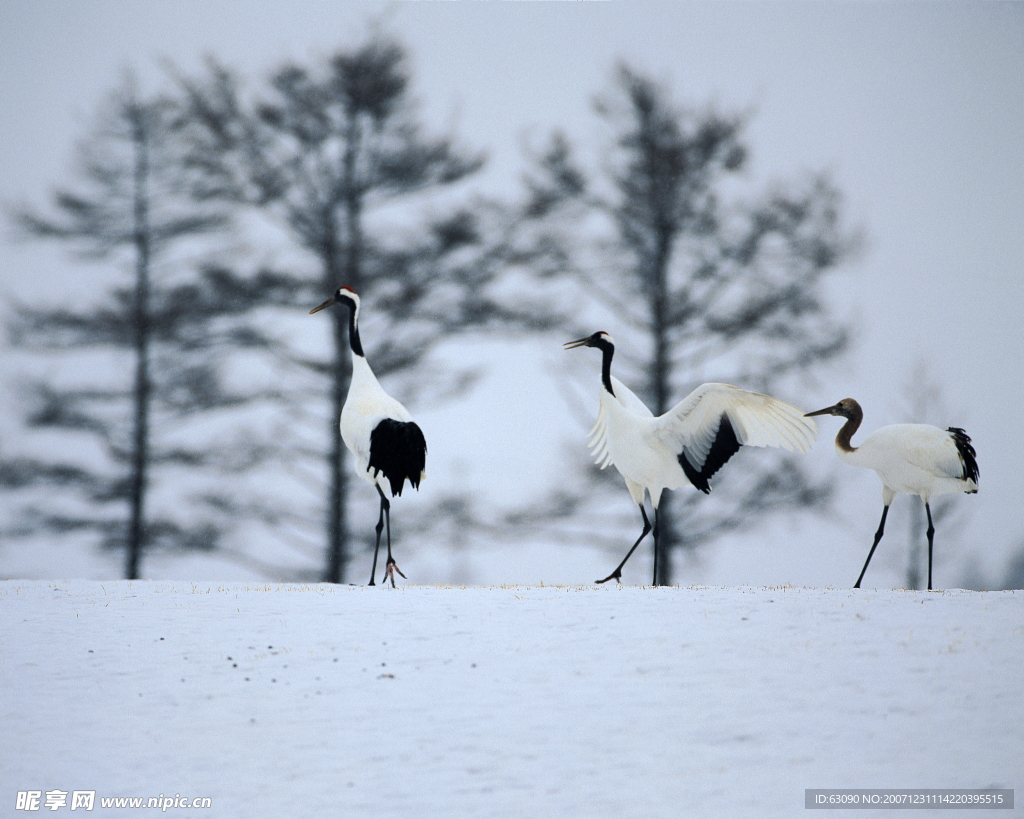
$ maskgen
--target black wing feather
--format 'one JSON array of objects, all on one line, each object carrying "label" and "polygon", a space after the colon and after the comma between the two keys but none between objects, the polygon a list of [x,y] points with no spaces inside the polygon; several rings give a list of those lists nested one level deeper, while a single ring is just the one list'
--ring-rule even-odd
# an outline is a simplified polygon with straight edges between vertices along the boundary
[{"label": "black wing feather", "polygon": [[368,470],[373,470],[374,477],[382,472],[390,483],[392,496],[400,496],[406,479],[417,490],[425,468],[426,446],[425,437],[415,422],[401,422],[387,417],[379,423],[371,433]]},{"label": "black wing feather", "polygon": [[686,476],[693,486],[706,494],[710,493],[709,479],[739,450],[741,445],[727,416],[723,414],[721,418],[717,434],[705,460],[703,467],[699,470],[689,463],[684,452],[679,454],[678,460]]},{"label": "black wing feather", "polygon": [[953,439],[961,458],[963,465],[963,480],[972,480],[976,485],[979,480],[979,470],[976,458],[976,453],[971,443],[971,439],[962,428],[952,428],[947,429]]}]

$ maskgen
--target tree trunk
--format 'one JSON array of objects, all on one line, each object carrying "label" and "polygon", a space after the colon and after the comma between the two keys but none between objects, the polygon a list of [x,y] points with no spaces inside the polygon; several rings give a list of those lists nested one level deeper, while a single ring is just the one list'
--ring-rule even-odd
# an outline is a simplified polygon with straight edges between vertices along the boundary
[{"label": "tree trunk", "polygon": [[343,310],[332,310],[335,355],[332,377],[332,395],[330,429],[332,445],[329,455],[330,477],[328,493],[328,546],[327,565],[324,580],[331,583],[342,583],[345,579],[348,561],[346,508],[348,476],[345,467],[346,449],[340,433],[340,416],[347,393],[349,381],[346,359],[348,355],[348,317]]},{"label": "tree trunk", "polygon": [[134,398],[134,424],[132,466],[130,485],[130,514],[125,573],[127,580],[138,579],[145,540],[145,499],[147,480],[151,384],[149,370],[149,344],[150,326],[149,313],[150,239],[147,191],[149,169],[148,138],[143,110],[135,110],[133,136],[136,152],[134,175],[134,241],[136,253],[136,286],[134,310],[135,350],[136,362],[133,392]]},{"label": "tree trunk", "polygon": [[918,498],[908,497],[913,503],[907,505],[910,520],[909,533],[909,555],[906,576],[906,588],[912,590],[921,589],[921,562],[922,542],[924,538],[924,504],[918,502]]},{"label": "tree trunk", "polygon": [[[653,366],[650,374],[654,416],[659,416],[670,408],[671,392],[671,361],[669,332],[671,323],[668,314],[670,299],[668,287],[668,267],[673,237],[671,224],[665,213],[666,203],[653,194],[652,210],[656,215],[657,243],[649,277],[651,281],[651,308],[654,349]],[[672,492],[663,492],[659,506],[658,515],[658,542],[657,547],[658,585],[671,585],[673,581],[672,556],[676,542]],[[655,180],[651,179],[652,190],[657,190]]]},{"label": "tree trunk", "polygon": [[[334,337],[335,357],[332,384],[332,439],[330,496],[328,500],[329,516],[329,537],[326,582],[344,583],[350,553],[347,526],[347,492],[348,474],[345,469],[346,449],[341,438],[339,420],[350,382],[350,370],[346,365],[351,354],[348,331],[348,315],[341,309],[334,311]],[[339,281],[339,252],[333,207],[325,216],[324,223],[327,227],[324,260],[325,292],[332,292],[344,283],[359,292],[361,288],[361,270],[362,238],[361,227],[362,201],[357,179],[356,163],[361,140],[361,133],[356,115],[351,112],[346,131],[346,146],[343,162],[342,206],[344,210],[345,230],[343,281]]]},{"label": "tree trunk", "polygon": [[[347,523],[348,474],[346,470],[346,448],[340,434],[340,417],[347,395],[350,379],[348,360],[350,353],[347,312],[340,309],[330,310],[332,321],[334,357],[331,375],[331,415],[329,420],[331,445],[328,456],[330,476],[327,503],[327,557],[324,581],[332,583],[341,583],[345,581],[349,557]],[[338,280],[338,244],[333,214],[326,214],[324,221],[327,228],[323,253],[323,286],[326,293],[334,292],[340,284]]]}]

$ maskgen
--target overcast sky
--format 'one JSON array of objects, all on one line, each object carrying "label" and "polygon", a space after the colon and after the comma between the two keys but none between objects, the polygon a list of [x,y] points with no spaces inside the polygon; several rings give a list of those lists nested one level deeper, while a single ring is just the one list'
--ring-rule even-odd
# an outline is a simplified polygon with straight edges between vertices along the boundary
[{"label": "overcast sky", "polygon": [[[73,143],[86,133],[97,105],[130,66],[155,86],[162,57],[192,71],[208,52],[256,80],[285,59],[308,61],[360,40],[370,19],[381,19],[409,48],[415,90],[424,118],[435,128],[452,128],[469,147],[487,149],[491,160],[479,186],[496,195],[517,193],[523,139],[562,127],[578,143],[594,146],[602,133],[591,107],[594,95],[606,89],[618,58],[665,81],[678,102],[754,112],[747,132],[752,186],[825,168],[845,194],[850,223],[865,230],[865,252],[840,278],[836,298],[857,322],[858,347],[798,403],[812,410],[852,395],[865,407],[865,431],[901,420],[902,393],[917,361],[924,361],[943,392],[948,415],[928,421],[965,427],[976,444],[981,475],[979,495],[958,500],[974,507],[948,572],[958,572],[972,561],[994,579],[1024,538],[1018,463],[1024,446],[1024,335],[1020,327],[1024,294],[1024,3],[472,3],[204,2],[0,0],[0,200],[42,202],[70,166]],[[0,288],[5,296],[59,295],[72,287],[74,264],[62,254],[10,243],[7,229],[0,235]],[[848,467],[840,474],[849,485],[848,512],[859,526],[839,531],[838,560],[858,571],[882,509],[877,477]],[[802,582],[798,570],[773,575],[771,558],[763,555],[750,582]],[[825,417],[815,457],[830,458],[838,420]],[[719,575],[696,577],[705,582],[740,582],[739,570],[723,563]],[[830,583],[827,559],[808,570],[808,583]],[[442,481],[459,470],[437,464]],[[894,537],[888,548],[902,553],[906,544]],[[543,410],[559,411],[554,397]]]}]

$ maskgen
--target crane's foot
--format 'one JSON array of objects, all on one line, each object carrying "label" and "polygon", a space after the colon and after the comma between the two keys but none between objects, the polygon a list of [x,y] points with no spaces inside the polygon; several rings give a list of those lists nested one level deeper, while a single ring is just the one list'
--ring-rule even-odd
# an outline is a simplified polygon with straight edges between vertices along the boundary
[{"label": "crane's foot", "polygon": [[407,579],[405,575],[401,571],[393,559],[388,559],[385,569],[385,575],[387,579],[390,579],[392,588],[396,588],[394,573],[397,572],[403,579]]},{"label": "crane's foot", "polygon": [[617,568],[614,572],[604,579],[595,581],[598,584],[603,584],[613,579],[619,584],[621,584],[621,568]]}]

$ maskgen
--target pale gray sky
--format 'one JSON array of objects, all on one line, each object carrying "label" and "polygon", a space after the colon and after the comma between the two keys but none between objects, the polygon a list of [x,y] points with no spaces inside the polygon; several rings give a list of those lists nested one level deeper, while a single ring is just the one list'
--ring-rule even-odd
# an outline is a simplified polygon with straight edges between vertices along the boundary
[{"label": "pale gray sky", "polygon": [[[128,66],[154,81],[164,56],[190,71],[207,52],[256,79],[284,59],[310,60],[359,39],[369,18],[381,17],[410,49],[415,91],[433,127],[452,127],[468,146],[487,149],[492,160],[479,186],[497,195],[517,193],[523,135],[539,137],[558,126],[584,147],[596,147],[602,133],[590,101],[607,87],[614,62],[621,58],[667,82],[679,102],[755,111],[748,132],[752,185],[827,168],[847,198],[848,214],[868,237],[864,254],[839,280],[835,297],[858,322],[859,343],[848,359],[821,376],[821,390],[796,401],[811,410],[851,395],[865,407],[865,431],[899,420],[900,395],[916,361],[925,360],[942,388],[950,414],[936,423],[966,427],[976,446],[981,472],[980,495],[958,499],[974,508],[946,574],[959,574],[971,559],[993,579],[1001,574],[1011,548],[1024,540],[1024,521],[1016,513],[1022,484],[1018,466],[1024,446],[1024,338],[1020,326],[1024,297],[1024,4],[1018,3],[382,3],[114,0],[3,0],[0,4],[0,199],[42,201],[70,166],[72,144],[86,133],[94,109]],[[880,488],[873,474],[845,468],[846,508],[855,526],[831,531],[819,548],[836,553],[817,560],[801,579],[801,557],[778,558],[748,545],[701,568],[703,582],[766,582],[851,583],[830,568],[836,561],[858,572],[880,513]],[[39,296],[69,291],[75,268],[65,254],[31,246],[12,246],[5,232],[0,239],[0,288],[6,294]],[[824,418],[814,457],[830,458],[838,421]],[[433,474],[455,482],[464,460],[454,451],[448,466],[436,459]],[[882,544],[902,556],[906,543],[892,535]],[[900,557],[892,557],[892,582],[899,582]],[[555,396],[544,411],[559,412]]]}]

